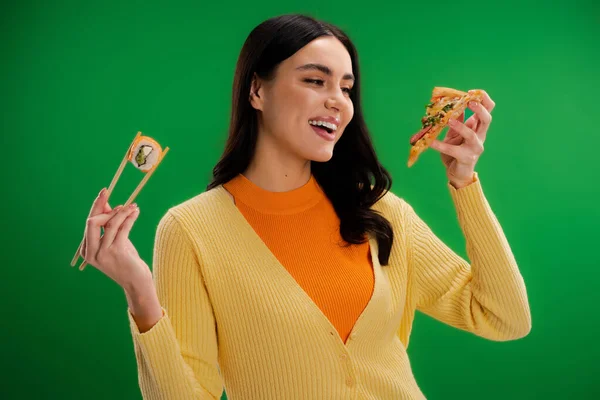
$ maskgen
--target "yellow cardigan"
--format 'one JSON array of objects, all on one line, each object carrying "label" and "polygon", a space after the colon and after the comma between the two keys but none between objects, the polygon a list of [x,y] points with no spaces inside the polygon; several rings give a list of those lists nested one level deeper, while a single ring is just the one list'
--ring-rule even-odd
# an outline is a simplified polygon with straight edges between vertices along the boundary
[{"label": "yellow cardigan", "polygon": [[219,399],[225,388],[228,399],[425,399],[414,378],[406,351],[416,309],[449,325],[495,341],[513,340],[526,336],[532,327],[525,284],[504,234],[483,193],[477,174],[475,182],[461,189],[448,186],[466,242],[470,264],[442,243],[406,202],[389,191],[373,208],[381,212],[392,224],[395,236],[388,267],[378,263],[377,241],[370,237],[375,283],[372,297],[357,321],[345,345],[333,325],[264,244],[236,207],[222,186],[200,194],[168,210],[157,227],[153,259],[153,274],[164,316],[148,332],[140,333],[129,309],[128,314],[134,345],[140,386],[144,399],[158,400]]}]

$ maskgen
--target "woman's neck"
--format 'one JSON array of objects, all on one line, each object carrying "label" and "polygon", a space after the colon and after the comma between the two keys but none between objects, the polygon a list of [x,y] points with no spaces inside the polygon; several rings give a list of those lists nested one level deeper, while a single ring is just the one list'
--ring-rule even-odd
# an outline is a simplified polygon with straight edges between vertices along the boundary
[{"label": "woman's neck", "polygon": [[302,169],[283,169],[257,164],[249,166],[243,173],[245,177],[257,186],[265,190],[272,192],[285,192],[293,190],[303,186],[309,181],[311,174],[310,165],[310,161],[307,161],[307,166]]},{"label": "woman's neck", "polygon": [[303,186],[308,182],[311,176],[311,164],[310,160],[300,159],[296,156],[285,152],[279,147],[259,141],[257,144],[254,156],[250,164],[243,174],[246,178],[259,187],[265,190],[273,192],[285,192],[293,190]]}]

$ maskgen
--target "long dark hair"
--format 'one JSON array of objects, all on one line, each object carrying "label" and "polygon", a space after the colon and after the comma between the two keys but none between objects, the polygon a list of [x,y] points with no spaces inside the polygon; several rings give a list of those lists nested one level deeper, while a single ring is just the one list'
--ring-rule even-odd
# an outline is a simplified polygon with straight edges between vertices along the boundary
[{"label": "long dark hair", "polygon": [[374,234],[378,243],[380,265],[387,265],[393,240],[393,231],[390,223],[381,215],[371,208],[391,187],[392,181],[390,175],[377,159],[363,115],[360,99],[360,76],[356,49],[346,34],[334,25],[300,14],[288,14],[266,20],[251,31],[242,48],[238,59],[233,83],[231,117],[228,138],[223,155],[213,170],[213,179],[206,189],[209,190],[227,182],[246,170],[252,160],[258,136],[258,122],[257,111],[250,105],[249,97],[253,73],[265,80],[273,79],[277,66],[313,40],[323,36],[334,36],[342,43],[350,54],[355,82],[350,96],[354,106],[354,115],[335,147],[332,158],[326,162],[312,162],[311,171],[331,202],[340,220],[340,234],[348,244],[360,244],[367,240],[366,233]]}]

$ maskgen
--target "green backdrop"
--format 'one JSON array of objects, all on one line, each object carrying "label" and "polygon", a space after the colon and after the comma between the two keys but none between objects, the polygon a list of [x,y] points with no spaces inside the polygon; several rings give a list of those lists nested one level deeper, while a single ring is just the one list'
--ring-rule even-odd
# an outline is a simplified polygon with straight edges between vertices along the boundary
[{"label": "green backdrop", "polygon": [[[167,209],[203,191],[224,144],[228,122],[232,79],[238,52],[251,29],[267,17],[290,12],[308,12],[339,25],[348,32],[358,48],[363,73],[364,108],[379,156],[394,178],[393,191],[407,200],[444,241],[464,257],[465,245],[446,186],[443,167],[436,151],[425,152],[413,169],[406,168],[409,137],[417,131],[432,87],[484,88],[497,103],[484,154],[477,167],[486,194],[507,235],[527,285],[534,324],[531,334],[520,341],[497,343],[481,339],[418,314],[408,350],[417,380],[429,399],[591,399],[600,396],[598,359],[600,258],[598,254],[599,137],[597,131],[600,60],[600,8],[597,1],[501,2],[432,1],[399,5],[371,2],[274,1],[226,3],[123,1],[4,2],[0,9],[2,62],[0,66],[3,160],[2,276],[0,283],[2,306],[0,398],[11,399],[140,399],[136,367],[122,290],[93,267],[81,272],[68,265],[80,240],[89,206],[101,188],[108,185],[127,147],[138,130],[172,149],[137,200],[142,212],[130,236],[144,259],[150,262],[156,224]],[[112,205],[123,203],[143,176],[129,164],[113,194]]]}]

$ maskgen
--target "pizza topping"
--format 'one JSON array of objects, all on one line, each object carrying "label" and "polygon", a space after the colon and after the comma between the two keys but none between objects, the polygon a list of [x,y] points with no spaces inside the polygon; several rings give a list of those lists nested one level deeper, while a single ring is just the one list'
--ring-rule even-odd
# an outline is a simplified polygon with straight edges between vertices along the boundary
[{"label": "pizza topping", "polygon": [[454,104],[455,103],[450,103],[446,105],[442,108],[442,111],[447,112],[451,109],[453,108]]},{"label": "pizza topping", "polygon": [[432,127],[433,126],[427,126],[429,127],[425,127],[422,129],[417,133],[410,138],[410,144],[413,145],[425,135]]},{"label": "pizza topping", "polygon": [[438,96],[431,99],[430,103],[426,104],[426,116],[422,117],[421,121],[422,125],[422,129],[417,133],[411,137],[410,142],[412,146],[423,137],[431,128],[440,123],[443,117],[452,110],[457,103],[457,96],[450,98],[451,97]]},{"label": "pizza topping", "polygon": [[438,113],[435,115],[431,116],[423,117],[422,122],[423,128],[430,126],[436,125],[444,116],[444,114],[442,113]]},{"label": "pizza topping", "polygon": [[432,102],[427,105],[427,115],[421,119],[422,127],[433,126],[439,123],[442,118],[452,109],[453,109],[456,103],[454,102],[450,102],[441,107],[445,102],[446,98],[442,98],[441,100],[436,103]]}]

